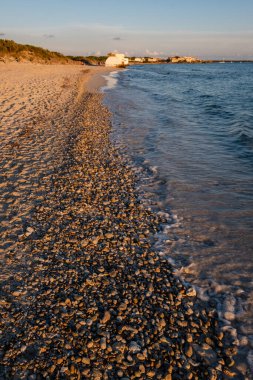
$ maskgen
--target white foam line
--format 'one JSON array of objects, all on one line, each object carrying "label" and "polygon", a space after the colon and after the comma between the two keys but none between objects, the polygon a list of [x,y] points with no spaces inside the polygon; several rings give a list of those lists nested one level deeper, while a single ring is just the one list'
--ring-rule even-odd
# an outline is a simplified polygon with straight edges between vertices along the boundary
[{"label": "white foam line", "polygon": [[117,79],[118,74],[118,71],[114,71],[107,75],[103,76],[107,82],[105,86],[102,87],[102,92],[104,92],[111,89],[115,88],[118,82],[118,77]]}]

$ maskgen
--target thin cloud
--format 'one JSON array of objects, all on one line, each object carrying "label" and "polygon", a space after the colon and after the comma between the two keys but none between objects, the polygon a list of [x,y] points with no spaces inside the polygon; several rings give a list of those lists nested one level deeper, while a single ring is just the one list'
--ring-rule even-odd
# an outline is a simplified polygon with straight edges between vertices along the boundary
[{"label": "thin cloud", "polygon": [[56,36],[52,34],[45,34],[42,36],[48,39],[54,38]]},{"label": "thin cloud", "polygon": [[116,41],[121,41],[123,39],[119,37],[114,37],[113,40]]},{"label": "thin cloud", "polygon": [[153,56],[157,56],[164,55],[164,52],[158,51],[151,51],[148,49],[146,49],[146,54]]}]

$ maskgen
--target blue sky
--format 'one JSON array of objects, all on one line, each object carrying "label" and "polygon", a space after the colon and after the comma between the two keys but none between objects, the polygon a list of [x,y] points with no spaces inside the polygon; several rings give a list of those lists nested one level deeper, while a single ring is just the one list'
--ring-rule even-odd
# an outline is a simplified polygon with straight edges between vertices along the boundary
[{"label": "blue sky", "polygon": [[130,55],[158,55],[162,56],[181,55],[193,55],[205,58],[253,58],[253,0],[88,0],[0,0],[0,38],[13,39],[18,42],[34,44],[67,54],[81,55],[96,54],[104,54],[116,50],[128,53]]}]

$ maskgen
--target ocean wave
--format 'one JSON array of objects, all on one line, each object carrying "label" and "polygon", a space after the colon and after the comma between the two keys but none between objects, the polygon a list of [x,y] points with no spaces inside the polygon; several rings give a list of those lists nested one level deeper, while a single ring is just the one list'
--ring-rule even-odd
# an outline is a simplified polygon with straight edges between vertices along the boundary
[{"label": "ocean wave", "polygon": [[102,87],[102,92],[104,92],[111,89],[115,88],[118,82],[118,71],[113,71],[108,75],[102,76],[104,77],[106,81],[106,85]]},{"label": "ocean wave", "polygon": [[248,125],[237,122],[233,126],[230,130],[229,135],[235,140],[233,141],[237,141],[243,144],[250,145],[253,147],[253,131]]}]

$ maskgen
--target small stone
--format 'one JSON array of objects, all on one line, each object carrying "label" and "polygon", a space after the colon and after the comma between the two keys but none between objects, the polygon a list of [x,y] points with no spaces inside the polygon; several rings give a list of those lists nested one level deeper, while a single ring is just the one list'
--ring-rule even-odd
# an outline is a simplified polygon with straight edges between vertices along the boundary
[{"label": "small stone", "polygon": [[139,353],[136,355],[139,360],[144,361],[146,357],[142,354],[140,353]]},{"label": "small stone", "polygon": [[25,294],[26,293],[24,293],[21,291],[15,291],[11,294],[15,297],[19,297]]},{"label": "small stone", "polygon": [[30,227],[29,226],[26,230],[25,236],[26,234],[27,238],[29,236],[35,231],[34,228]]},{"label": "small stone", "polygon": [[150,369],[147,373],[147,376],[151,378],[153,378],[156,374],[156,372],[151,370]]},{"label": "small stone", "polygon": [[90,359],[87,357],[83,357],[82,359],[82,363],[88,365],[90,365]]},{"label": "small stone", "polygon": [[100,322],[101,324],[105,324],[110,320],[111,316],[110,312],[108,311],[107,310],[104,314],[104,315]]},{"label": "small stone", "polygon": [[76,373],[76,369],[74,365],[72,364],[70,368],[70,372],[71,374],[75,374]]},{"label": "small stone", "polygon": [[41,353],[39,354],[46,352],[47,351],[47,347],[46,346],[42,346],[44,347],[41,347],[39,352]]},{"label": "small stone", "polygon": [[65,300],[65,304],[70,307],[72,304],[70,299],[68,298]]},{"label": "small stone", "polygon": [[62,373],[64,373],[68,375],[69,374],[70,374],[68,367],[62,367],[60,371]]},{"label": "small stone", "polygon": [[27,348],[28,347],[24,345],[22,346],[21,347],[20,351],[23,352],[25,352]]},{"label": "small stone", "polygon": [[106,338],[101,338],[100,342],[100,346],[102,350],[105,350],[107,346],[106,342]]},{"label": "small stone", "polygon": [[208,371],[209,375],[209,379],[212,380],[217,380],[218,374],[217,376],[217,371],[213,368],[209,368]]},{"label": "small stone", "polygon": [[92,243],[93,245],[97,245],[99,241],[99,237],[96,237],[92,239]]},{"label": "small stone", "polygon": [[235,362],[231,357],[229,357],[225,359],[226,364],[229,368],[230,367],[234,366]]},{"label": "small stone", "polygon": [[93,376],[94,380],[98,380],[102,379],[103,375],[102,372],[98,371],[100,370],[95,369],[94,371],[93,369]]},{"label": "small stone", "polygon": [[90,326],[94,323],[93,322],[92,319],[87,319],[86,322],[87,325]]},{"label": "small stone", "polygon": [[235,318],[235,314],[231,312],[225,312],[224,314],[224,318],[229,321],[233,321]]},{"label": "small stone", "polygon": [[191,346],[190,345],[186,348],[185,353],[185,355],[190,358],[190,356],[191,358],[193,354],[193,350]]},{"label": "small stone", "polygon": [[133,353],[137,353],[141,351],[141,347],[134,341],[132,341],[129,346],[129,351]]},{"label": "small stone", "polygon": [[162,318],[159,322],[158,327],[159,325],[159,330],[163,329],[166,325],[166,321],[163,319]]},{"label": "small stone", "polygon": [[186,339],[188,343],[192,343],[193,342],[193,338],[191,334],[188,333],[186,336]]},{"label": "small stone", "polygon": [[236,376],[236,373],[229,370],[225,368],[224,370],[223,368],[223,372],[225,373],[225,375],[232,378]]},{"label": "small stone", "polygon": [[192,288],[187,289],[186,294],[188,297],[196,297],[197,294],[195,288],[191,287]]},{"label": "small stone", "polygon": [[86,247],[89,243],[89,241],[85,239],[81,242],[82,247]]},{"label": "small stone", "polygon": [[126,310],[128,306],[126,303],[121,303],[119,306],[119,310],[122,311]]}]

